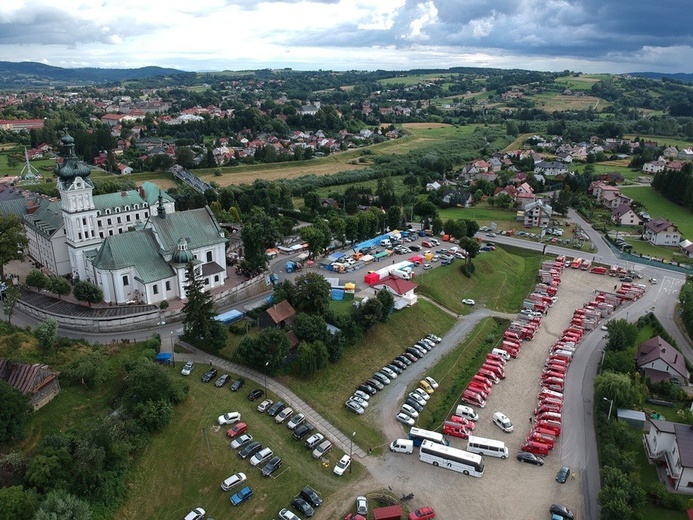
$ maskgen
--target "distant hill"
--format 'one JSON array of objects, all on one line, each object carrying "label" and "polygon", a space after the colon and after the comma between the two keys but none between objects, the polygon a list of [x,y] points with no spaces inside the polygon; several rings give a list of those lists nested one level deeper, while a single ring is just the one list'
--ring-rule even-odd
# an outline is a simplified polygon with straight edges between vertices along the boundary
[{"label": "distant hill", "polygon": [[66,68],[56,67],[34,62],[12,62],[0,61],[0,88],[18,88],[73,85],[80,86],[94,84],[100,84],[130,80],[137,80],[145,78],[186,74],[187,72],[175,69],[152,66],[138,68],[124,69],[98,68]]},{"label": "distant hill", "polygon": [[680,81],[686,83],[693,83],[693,74],[689,73],[669,73],[647,72],[632,72],[628,75],[639,77],[643,77],[653,79],[659,79],[666,78]]}]

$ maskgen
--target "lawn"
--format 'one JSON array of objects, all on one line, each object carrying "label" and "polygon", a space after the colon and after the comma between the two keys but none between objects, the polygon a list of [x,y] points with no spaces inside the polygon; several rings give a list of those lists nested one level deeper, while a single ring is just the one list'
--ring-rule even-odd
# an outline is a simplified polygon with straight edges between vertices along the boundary
[{"label": "lawn", "polygon": [[478,205],[467,208],[450,208],[439,210],[439,216],[444,221],[451,219],[467,219],[476,220],[480,226],[488,225],[492,222],[500,223],[501,229],[523,229],[523,222],[516,220],[517,209],[507,209],[494,208],[483,202]]},{"label": "lawn", "polygon": [[[280,378],[282,382],[312,406],[328,420],[343,432],[356,431],[356,443],[363,449],[373,448],[376,454],[386,442],[377,424],[373,423],[367,410],[363,416],[356,416],[344,408],[343,404],[359,383],[367,378],[402,352],[404,348],[431,332],[441,336],[454,325],[456,319],[429,302],[420,299],[416,306],[393,313],[387,323],[376,325],[355,345],[347,348],[344,352],[342,359],[309,378],[290,376]],[[376,400],[382,398],[376,395],[372,398]]]},{"label": "lawn", "polygon": [[687,209],[677,205],[670,201],[650,187],[634,187],[630,188],[621,188],[623,194],[634,199],[642,205],[652,218],[662,217],[674,223],[679,229],[683,238],[689,238],[693,237],[693,212]]},{"label": "lawn", "polygon": [[480,253],[473,261],[477,269],[471,279],[466,277],[460,272],[461,259],[447,266],[443,266],[427,272],[416,281],[420,284],[419,292],[445,305],[459,314],[470,313],[470,307],[461,303],[462,298],[473,298],[478,305],[483,305],[493,310],[504,312],[513,312],[519,309],[524,298],[536,282],[536,276],[543,256],[536,252],[501,246],[494,251]]},{"label": "lawn", "polygon": [[[311,485],[329,502],[329,496],[346,484],[357,481],[366,471],[360,464],[354,462],[353,473],[338,477],[331,471],[342,453],[338,448],[329,453],[325,463],[313,459],[301,441],[294,440],[285,425],[277,425],[272,418],[255,410],[257,403],[248,402],[246,395],[255,385],[246,386],[237,393],[230,392],[228,386],[220,388],[200,382],[201,371],[199,367],[188,380],[191,390],[189,398],[176,408],[173,422],[160,433],[154,437],[134,467],[128,479],[129,499],[116,518],[128,519],[141,518],[162,519],[181,518],[194,507],[202,506],[211,518],[271,519],[283,507],[289,507],[291,500],[305,484]],[[216,416],[229,411],[239,411],[255,439],[272,448],[283,460],[283,467],[270,478],[262,478],[259,469],[251,466],[248,460],[241,460],[229,446],[225,433],[228,427],[216,427]],[[236,510],[229,503],[230,492],[224,492],[219,487],[222,480],[240,470],[248,476],[247,484],[253,489],[254,496]],[[178,366],[173,377],[181,378]]]}]

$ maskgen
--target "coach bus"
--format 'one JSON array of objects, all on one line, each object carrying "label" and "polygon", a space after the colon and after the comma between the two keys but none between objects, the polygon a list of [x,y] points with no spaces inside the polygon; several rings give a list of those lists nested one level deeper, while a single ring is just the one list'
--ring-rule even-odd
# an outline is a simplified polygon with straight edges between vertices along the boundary
[{"label": "coach bus", "polygon": [[435,466],[463,473],[465,475],[470,475],[478,478],[484,475],[484,465],[483,458],[479,455],[470,453],[466,451],[424,440],[420,447],[419,457],[421,461],[431,464]]},{"label": "coach bus", "polygon": [[467,451],[478,454],[496,457],[503,459],[507,458],[508,454],[508,448],[506,447],[504,442],[496,440],[473,436],[469,436],[467,442]]},{"label": "coach bus", "polygon": [[414,446],[420,446],[424,440],[427,440],[439,444],[445,445],[449,445],[449,443],[443,434],[415,427],[411,427],[408,438],[414,442]]}]

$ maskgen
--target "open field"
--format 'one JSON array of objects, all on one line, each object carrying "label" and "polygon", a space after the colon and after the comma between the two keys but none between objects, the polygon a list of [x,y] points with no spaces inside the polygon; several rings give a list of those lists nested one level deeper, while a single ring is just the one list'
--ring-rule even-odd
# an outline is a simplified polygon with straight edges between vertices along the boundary
[{"label": "open field", "polygon": [[652,218],[661,217],[665,218],[674,223],[679,229],[683,238],[689,238],[693,237],[693,212],[687,209],[677,205],[670,201],[650,187],[634,187],[630,188],[621,188],[623,194],[634,199],[642,205]]},{"label": "open field", "polygon": [[365,449],[372,448],[378,454],[382,445],[386,442],[377,424],[371,424],[368,420],[368,414],[360,417],[345,409],[343,404],[359,383],[371,376],[378,369],[388,363],[408,346],[423,337],[428,333],[434,333],[442,336],[455,323],[455,318],[427,301],[421,299],[417,305],[392,314],[387,323],[379,324],[370,329],[361,341],[345,350],[341,360],[330,365],[310,378],[289,376],[278,379],[303,399],[308,402],[322,415],[343,432],[357,430],[358,444]]},{"label": "open field", "polygon": [[688,140],[671,137],[669,136],[651,135],[627,134],[623,136],[626,139],[633,139],[640,138],[657,142],[659,146],[676,146],[679,150],[685,148],[693,147],[693,140]]},{"label": "open field", "polygon": [[[351,473],[338,477],[331,471],[343,452],[336,449],[328,454],[324,464],[313,458],[302,442],[294,440],[286,425],[277,425],[272,418],[255,410],[257,403],[248,402],[246,395],[255,385],[248,385],[236,393],[230,392],[228,385],[222,388],[199,382],[203,367],[198,367],[189,378],[191,389],[190,397],[176,408],[173,422],[160,433],[154,437],[132,471],[128,484],[130,494],[127,504],[117,513],[117,518],[126,519],[144,518],[159,519],[181,518],[194,507],[202,506],[210,517],[260,519],[272,518],[283,507],[289,507],[292,499],[304,485],[309,484],[320,492],[324,499],[329,503],[329,496],[343,486],[360,479],[366,470],[356,462]],[[216,419],[219,414],[238,410],[254,438],[283,458],[283,467],[270,478],[261,477],[259,469],[251,466],[248,460],[243,460],[230,448],[225,434],[228,427],[217,428]],[[222,480],[240,470],[248,476],[247,484],[253,489],[254,496],[236,510],[229,503],[230,492],[224,492],[219,487]],[[174,377],[181,378],[178,366]]]},{"label": "open field", "polygon": [[596,97],[584,95],[582,96],[567,96],[560,94],[559,95],[548,93],[550,94],[539,94],[526,97],[535,102],[538,108],[549,112],[571,110],[586,110],[590,108],[594,108],[608,106],[605,102]]},{"label": "open field", "polygon": [[507,251],[501,246],[494,251],[480,253],[473,261],[477,269],[471,278],[465,277],[460,271],[462,260],[456,261],[447,266],[442,266],[427,272],[417,280],[420,284],[419,291],[450,308],[459,314],[467,314],[471,308],[462,304],[461,299],[472,298],[476,303],[497,311],[510,312],[519,310],[523,299],[530,291],[536,280],[536,276],[542,257],[536,252],[512,249],[512,253]]},{"label": "open field", "polygon": [[567,89],[584,91],[589,90],[594,84],[599,82],[607,76],[589,75],[581,75],[579,76],[567,76],[556,78],[555,83],[563,85]]}]

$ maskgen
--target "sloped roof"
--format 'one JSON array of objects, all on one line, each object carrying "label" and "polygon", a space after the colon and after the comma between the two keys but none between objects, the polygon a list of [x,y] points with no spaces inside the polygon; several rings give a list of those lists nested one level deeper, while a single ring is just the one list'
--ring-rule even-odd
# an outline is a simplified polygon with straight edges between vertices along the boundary
[{"label": "sloped roof", "polygon": [[53,234],[64,226],[64,222],[61,210],[60,203],[43,199],[40,204],[39,208],[33,213],[24,215],[24,221],[28,226],[47,237],[51,237]]},{"label": "sloped roof", "polygon": [[392,275],[390,275],[378,281],[374,286],[375,287],[382,285],[388,287],[401,296],[417,288],[418,284],[412,282],[407,280],[402,279]]},{"label": "sloped roof", "polygon": [[266,312],[275,323],[278,324],[295,315],[296,311],[287,300],[283,300],[283,301],[268,308]]},{"label": "sloped roof", "polygon": [[619,218],[624,215],[630,211],[633,211],[631,207],[628,204],[624,203],[612,211],[612,217]]},{"label": "sloped roof", "polygon": [[159,241],[164,251],[171,253],[177,249],[178,240],[182,236],[186,239],[190,250],[226,242],[224,234],[209,208],[202,208],[168,214],[163,218],[151,215],[148,222],[155,230]]},{"label": "sloped roof", "polygon": [[660,336],[656,336],[642,343],[638,347],[638,352],[636,360],[638,367],[659,359],[677,371],[680,375],[688,377],[688,373],[686,368],[684,356]]},{"label": "sloped roof", "polygon": [[58,376],[58,372],[51,369],[47,365],[37,364],[28,365],[30,364],[17,363],[4,359],[0,359],[0,379],[6,382],[24,394],[32,395]]},{"label": "sloped roof", "polygon": [[14,214],[21,217],[26,213],[27,209],[27,200],[22,197],[18,198],[15,198],[3,200],[0,200],[0,214],[6,214],[4,215]]},{"label": "sloped roof", "polygon": [[107,237],[101,246],[93,262],[96,268],[104,270],[116,270],[135,266],[139,277],[145,284],[171,277],[175,274],[170,266],[162,256],[152,230],[138,230]]},{"label": "sloped roof", "polygon": [[669,227],[674,225],[667,220],[661,217],[656,218],[651,220],[645,223],[645,227],[649,229],[654,233],[658,233],[667,229]]},{"label": "sloped roof", "polygon": [[106,209],[122,208],[127,205],[131,207],[135,204],[141,204],[146,203],[153,207],[156,204],[160,190],[164,202],[174,202],[173,198],[155,184],[151,182],[147,181],[142,184],[141,189],[136,189],[118,192],[99,195],[95,195],[93,198],[95,208],[102,211]]}]

